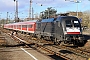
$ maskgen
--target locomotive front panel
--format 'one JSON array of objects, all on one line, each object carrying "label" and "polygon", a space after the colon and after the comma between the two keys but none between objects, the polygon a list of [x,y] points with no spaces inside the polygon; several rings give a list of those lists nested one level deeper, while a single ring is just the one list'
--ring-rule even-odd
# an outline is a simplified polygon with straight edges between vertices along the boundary
[{"label": "locomotive front panel", "polygon": [[74,35],[78,36],[76,35],[82,35],[81,25],[78,19],[73,17],[74,18],[69,18],[68,20],[68,17],[65,21],[65,29],[64,34],[70,36],[76,36]]},{"label": "locomotive front panel", "polygon": [[82,34],[82,31],[80,22],[78,18],[71,16],[61,16],[61,18],[60,16],[58,20],[58,17],[55,24],[55,36],[56,40],[58,40],[65,43],[77,45],[79,43],[83,43],[84,41],[83,42],[84,38]]},{"label": "locomotive front panel", "polygon": [[65,40],[70,41],[67,43],[74,43],[72,44],[77,45],[79,43],[83,43],[84,36],[83,38],[82,31],[80,21],[79,22],[78,18],[74,17],[70,17],[66,19],[65,18],[65,23],[64,27],[65,25],[65,29],[64,33],[65,37],[64,36]]},{"label": "locomotive front panel", "polygon": [[65,34],[82,34],[81,30],[81,26],[80,25],[79,20],[75,20],[69,19],[70,20],[65,20],[65,22],[66,26],[65,24],[66,29]]}]

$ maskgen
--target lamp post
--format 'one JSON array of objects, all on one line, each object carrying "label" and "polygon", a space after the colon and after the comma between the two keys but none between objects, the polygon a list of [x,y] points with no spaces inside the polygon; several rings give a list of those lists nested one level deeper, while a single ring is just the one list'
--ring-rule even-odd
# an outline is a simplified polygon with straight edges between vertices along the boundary
[{"label": "lamp post", "polygon": [[18,20],[18,0],[14,0],[16,6],[15,13],[15,22],[19,21]]},{"label": "lamp post", "polygon": [[77,18],[78,16],[78,3],[82,2],[80,1],[75,0],[77,1],[74,2],[77,3]]},{"label": "lamp post", "polygon": [[29,19],[31,19],[31,11],[32,7],[31,9],[32,5],[32,0],[30,0],[30,4],[29,13]]},{"label": "lamp post", "polygon": [[7,16],[6,25],[8,22],[8,13],[10,12],[7,12]]}]

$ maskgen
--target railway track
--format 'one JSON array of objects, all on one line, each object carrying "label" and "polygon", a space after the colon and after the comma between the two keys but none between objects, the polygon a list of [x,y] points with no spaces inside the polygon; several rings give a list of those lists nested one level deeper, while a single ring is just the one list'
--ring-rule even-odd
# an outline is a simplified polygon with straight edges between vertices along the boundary
[{"label": "railway track", "polygon": [[[48,55],[51,54],[49,55],[54,55],[64,58],[62,59],[71,60],[77,60],[76,58],[81,59],[79,58],[81,58],[85,60],[89,59],[90,55],[90,52],[85,50],[85,49],[78,48],[74,48],[65,46],[58,46],[60,45],[56,46],[58,45],[53,45],[53,43],[49,41],[41,40],[34,38],[30,37],[32,36],[27,35],[27,36],[22,34],[18,35],[20,34],[13,36],[12,36],[9,34],[13,39],[16,39],[14,40],[21,44],[25,44],[25,46],[31,47],[36,49],[41,52],[41,51],[45,51],[41,53],[43,53]],[[77,57],[74,59],[71,58],[72,54],[71,55],[70,57],[70,53],[66,54],[68,53],[64,54],[61,52],[59,51],[63,51],[67,50],[66,52],[72,52],[74,54],[73,57]],[[78,56],[79,56],[79,57],[78,58]]]},{"label": "railway track", "polygon": [[6,44],[6,41],[4,40],[6,40],[5,37],[5,36],[0,35],[0,44],[1,46]]},{"label": "railway track", "polygon": [[6,39],[4,35],[2,35],[2,31],[0,31],[0,46],[2,46],[6,44]]},{"label": "railway track", "polygon": [[[66,57],[63,55],[54,51],[53,51],[47,48],[44,47],[43,45],[40,44],[40,41],[37,40],[37,41],[34,39],[36,42],[32,43],[32,42],[30,43],[30,40],[29,43],[22,38],[22,39],[16,36],[11,36],[11,34],[7,34],[13,38],[15,41],[20,44],[24,44],[24,47],[31,47],[37,50],[40,52],[44,54],[48,53],[46,54],[55,55],[60,57],[60,60],[62,58],[62,60],[64,59],[66,59],[66,60],[71,60],[70,58]],[[41,42],[44,42],[45,43],[45,41],[42,40]],[[44,52],[41,52],[41,50],[44,51]],[[46,53],[44,53],[45,51]],[[47,41],[46,42],[47,43]],[[23,39],[23,40],[22,40]],[[39,43],[39,44],[38,44]]]},{"label": "railway track", "polygon": [[85,50],[79,48],[75,48],[63,46],[52,46],[55,47],[59,49],[64,49],[68,51],[69,51],[78,56],[77,58],[81,56],[83,58],[86,60],[88,60],[90,57],[90,52],[89,51],[85,51]]},{"label": "railway track", "polygon": [[[67,54],[62,54],[61,52],[58,52],[60,49],[65,49],[67,50],[74,53],[73,54],[75,54],[76,56],[80,56],[83,57],[84,59],[88,59],[89,57],[88,54],[86,54],[87,52],[83,52],[83,50],[80,49],[72,48],[71,47],[66,47],[66,46],[56,46],[56,45],[48,45],[49,43],[46,41],[46,43],[48,43],[48,44],[45,44],[45,41],[42,40],[41,43],[44,42],[44,44],[40,44],[40,40],[39,41],[34,39],[36,42],[34,42],[35,44],[34,48],[36,48],[37,49],[38,46],[38,49],[41,49],[44,50],[48,52],[48,54],[53,54],[61,57],[68,60],[71,60],[71,58],[67,57]],[[57,48],[57,51],[56,50],[51,50],[55,48],[50,48],[50,47],[54,47]],[[23,37],[22,39],[24,39]],[[47,46],[49,46],[48,48]],[[26,37],[27,38],[27,37]],[[24,41],[23,41],[24,42]],[[38,43],[38,44],[37,43]],[[45,45],[45,46],[44,46]],[[46,45],[47,45],[47,46]]]}]

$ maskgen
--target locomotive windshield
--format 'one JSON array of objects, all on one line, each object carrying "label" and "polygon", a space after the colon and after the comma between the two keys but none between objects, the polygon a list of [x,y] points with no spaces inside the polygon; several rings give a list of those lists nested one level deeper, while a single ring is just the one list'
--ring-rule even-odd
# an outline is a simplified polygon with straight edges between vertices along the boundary
[{"label": "locomotive windshield", "polygon": [[71,20],[66,20],[66,27],[72,27],[72,25]]},{"label": "locomotive windshield", "polygon": [[66,27],[80,27],[79,21],[77,20],[68,20],[64,21],[66,22]]},{"label": "locomotive windshield", "polygon": [[80,27],[79,21],[73,20],[74,27]]}]

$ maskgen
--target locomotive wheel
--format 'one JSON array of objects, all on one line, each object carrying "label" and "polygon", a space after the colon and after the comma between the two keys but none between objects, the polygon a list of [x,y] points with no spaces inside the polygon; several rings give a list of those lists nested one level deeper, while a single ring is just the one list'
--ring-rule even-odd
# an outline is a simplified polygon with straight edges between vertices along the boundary
[{"label": "locomotive wheel", "polygon": [[57,39],[56,37],[54,40],[54,44],[56,45]]},{"label": "locomotive wheel", "polygon": [[84,46],[85,42],[80,40],[78,44],[80,47]]},{"label": "locomotive wheel", "polygon": [[67,44],[67,41],[64,41],[64,44]]},{"label": "locomotive wheel", "polygon": [[62,41],[59,43],[60,45],[61,46],[66,44]]},{"label": "locomotive wheel", "polygon": [[84,46],[84,41],[76,40],[78,41],[74,41],[73,45],[74,43],[74,46],[81,46],[79,47]]},{"label": "locomotive wheel", "polygon": [[60,43],[61,42],[57,41],[57,38],[55,38],[54,43],[55,45],[59,45]]},{"label": "locomotive wheel", "polygon": [[78,41],[74,41],[73,44],[74,46],[78,46]]}]

